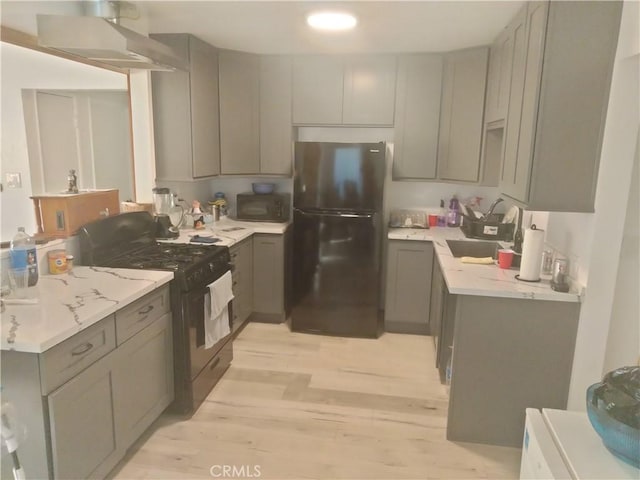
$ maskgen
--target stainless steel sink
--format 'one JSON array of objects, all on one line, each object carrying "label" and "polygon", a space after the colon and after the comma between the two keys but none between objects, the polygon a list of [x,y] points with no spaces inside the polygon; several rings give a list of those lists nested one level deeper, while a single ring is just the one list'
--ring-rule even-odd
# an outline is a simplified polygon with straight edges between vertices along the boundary
[{"label": "stainless steel sink", "polygon": [[447,243],[451,252],[454,257],[462,257],[466,256],[471,257],[477,257],[481,258],[488,257],[497,258],[497,249],[501,248],[501,246],[498,242],[490,241],[480,241],[458,240],[446,240]]}]

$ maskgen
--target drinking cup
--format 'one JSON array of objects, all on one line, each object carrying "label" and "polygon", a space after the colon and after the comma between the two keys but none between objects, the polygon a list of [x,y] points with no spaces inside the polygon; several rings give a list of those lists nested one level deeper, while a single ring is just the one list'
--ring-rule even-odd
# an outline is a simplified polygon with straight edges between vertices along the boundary
[{"label": "drinking cup", "polygon": [[428,217],[428,222],[430,227],[434,227],[437,226],[438,222],[438,215],[433,214],[429,214]]},{"label": "drinking cup", "polygon": [[29,274],[29,270],[26,268],[19,269],[9,268],[8,271],[9,280],[12,292],[14,297],[22,299],[27,298],[28,288]]},{"label": "drinking cup", "polygon": [[513,250],[507,249],[498,249],[498,263],[499,267],[503,269],[507,269],[511,267],[513,260],[514,253]]}]

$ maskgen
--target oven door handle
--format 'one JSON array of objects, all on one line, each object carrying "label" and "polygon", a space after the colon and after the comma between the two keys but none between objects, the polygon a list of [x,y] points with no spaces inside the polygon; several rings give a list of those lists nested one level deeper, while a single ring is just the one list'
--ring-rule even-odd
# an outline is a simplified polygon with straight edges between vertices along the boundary
[{"label": "oven door handle", "polygon": [[[206,306],[207,302],[210,302],[210,292],[209,288],[203,288],[198,294],[203,298],[203,302],[202,321],[197,321],[195,326],[196,332],[196,348],[204,347],[205,343],[205,322],[208,320],[205,318],[205,314],[208,310]],[[200,318],[200,316],[198,315],[195,317]]]}]

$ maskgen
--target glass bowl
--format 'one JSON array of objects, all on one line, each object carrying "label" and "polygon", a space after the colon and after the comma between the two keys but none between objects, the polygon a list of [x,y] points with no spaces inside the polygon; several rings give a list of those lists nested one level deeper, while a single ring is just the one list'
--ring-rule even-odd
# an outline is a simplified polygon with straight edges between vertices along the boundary
[{"label": "glass bowl", "polygon": [[640,468],[640,430],[634,428],[616,419],[606,410],[606,406],[604,402],[598,395],[598,390],[603,384],[597,383],[587,388],[587,413],[590,421],[595,430],[601,438],[604,444],[614,455],[637,468]]}]

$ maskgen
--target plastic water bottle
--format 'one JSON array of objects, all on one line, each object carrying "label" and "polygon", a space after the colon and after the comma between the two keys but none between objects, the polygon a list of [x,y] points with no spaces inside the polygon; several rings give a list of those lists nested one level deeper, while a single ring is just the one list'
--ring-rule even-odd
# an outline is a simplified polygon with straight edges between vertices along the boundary
[{"label": "plastic water bottle", "polygon": [[19,227],[18,232],[13,238],[10,243],[10,259],[11,267],[17,270],[28,269],[28,286],[36,286],[38,279],[38,270],[36,248],[34,239],[26,233],[24,227]]}]

